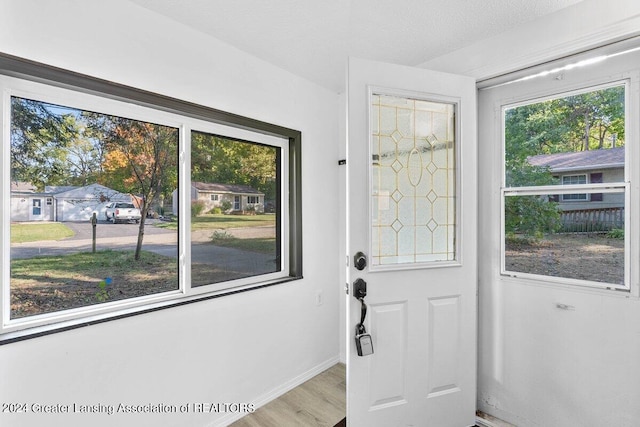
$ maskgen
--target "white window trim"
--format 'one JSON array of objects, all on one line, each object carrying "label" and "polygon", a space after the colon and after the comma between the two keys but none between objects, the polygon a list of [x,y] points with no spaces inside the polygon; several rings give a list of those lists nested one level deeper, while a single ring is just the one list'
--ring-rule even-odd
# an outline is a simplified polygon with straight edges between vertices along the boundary
[{"label": "white window trim", "polygon": [[[222,136],[233,139],[256,142],[281,149],[280,177],[281,211],[281,224],[289,224],[289,200],[287,187],[290,175],[287,165],[289,161],[288,148],[289,141],[283,138],[228,126],[200,120],[190,120],[189,127],[185,127],[185,141],[190,148],[191,132],[193,131]],[[280,271],[236,280],[205,285],[191,288],[191,265],[190,258],[185,257],[185,261],[181,268],[186,272],[184,281],[187,292],[194,295],[202,295],[214,292],[250,286],[256,284],[256,277],[260,277],[260,282],[267,281],[276,281],[288,277],[290,255],[288,246],[283,244],[281,249],[280,260],[281,258]],[[180,230],[180,235],[185,236],[183,243],[190,249],[184,251],[190,254],[191,240],[190,242],[191,214],[185,210],[191,205],[182,197],[188,195],[188,190],[191,186],[190,174],[191,166],[191,150],[184,149],[185,166],[180,170],[186,174],[181,181],[180,209],[186,211],[180,215],[184,220],[179,224]],[[289,242],[289,234],[288,227],[282,226],[281,231],[281,242]],[[242,200],[240,196],[240,208],[242,208]]]},{"label": "white window trim", "polygon": [[[506,252],[505,243],[506,234],[504,225],[505,207],[505,203],[506,197],[517,196],[547,196],[551,190],[556,194],[575,194],[575,190],[587,191],[587,194],[594,193],[623,193],[625,196],[625,206],[628,206],[630,183],[617,183],[615,184],[595,184],[587,189],[580,185],[572,185],[562,186],[568,188],[558,188],[558,186],[525,187],[509,188],[502,188],[500,192],[501,196],[501,243],[500,274],[505,277],[526,279],[555,284],[566,284],[578,286],[584,286],[603,289],[607,289],[630,290],[630,282],[629,277],[630,273],[629,256],[629,238],[625,238],[625,250],[624,281],[624,285],[563,277],[558,277],[507,270],[505,256]],[[630,219],[630,209],[625,209],[625,235],[629,236],[628,226]]]},{"label": "white window trim", "polygon": [[[455,237],[453,245],[454,259],[449,261],[445,260],[413,262],[409,263],[375,264],[371,263],[368,268],[370,273],[423,269],[459,267],[463,265],[462,248],[464,246],[460,204],[458,197],[462,194],[461,185],[463,179],[464,167],[461,156],[460,141],[460,135],[456,135],[454,141],[454,156],[456,168],[454,172],[454,192],[456,200],[454,211],[455,224],[454,229]],[[369,85],[367,89],[367,128],[371,130],[371,109],[373,97],[377,95],[401,97],[430,102],[448,103],[454,106],[454,126],[456,130],[462,130],[460,113],[461,103],[460,98],[436,94],[427,94],[420,92]],[[368,234],[369,254],[375,253],[372,247],[374,241],[372,236],[373,222],[374,215],[369,215]],[[368,190],[370,195],[374,194],[373,177],[369,168],[367,170]],[[367,142],[368,158],[372,159],[372,133],[369,131],[369,138]],[[372,197],[368,198],[368,212],[373,212],[373,206]]]},{"label": "white window trim", "polygon": [[[630,170],[631,162],[634,168],[638,167],[637,159],[631,160],[629,152],[629,144],[625,144],[625,171],[624,182],[591,184],[534,186],[524,187],[506,187],[506,171],[505,167],[506,145],[504,132],[505,126],[505,114],[506,110],[547,100],[623,85],[625,86],[625,121],[628,131],[631,126],[631,86],[629,76],[621,79],[612,79],[604,83],[587,84],[573,90],[565,91],[556,91],[546,96],[501,104],[500,133],[501,137],[500,216],[500,276],[504,279],[519,279],[536,284],[547,284],[559,286],[567,285],[574,288],[579,287],[608,290],[617,290],[638,293],[637,287],[631,288],[631,229],[632,218],[638,218],[637,212],[631,215]],[[510,271],[506,269],[505,230],[505,198],[511,196],[545,196],[551,194],[564,195],[579,192],[588,194],[595,193],[624,193],[625,203],[625,234],[624,265],[624,285],[585,280]],[[634,141],[632,131],[626,134],[629,141]],[[575,200],[581,203],[585,200]]]},{"label": "white window trim", "polygon": [[[64,88],[58,83],[47,84],[0,74],[0,126],[3,130],[2,140],[9,140],[10,127],[11,97],[15,96],[78,109],[108,114],[179,128],[179,147],[177,152],[179,169],[179,206],[180,212],[178,254],[176,261],[179,266],[178,289],[166,292],[20,318],[10,320],[10,214],[8,210],[0,212],[0,226],[4,237],[0,245],[2,282],[6,284],[0,291],[0,344],[55,331],[76,327],[193,301],[301,278],[301,254],[292,252],[301,250],[301,235],[295,236],[295,242],[290,240],[290,226],[295,228],[299,235],[299,204],[296,208],[296,224],[290,224],[290,179],[289,166],[299,168],[299,158],[295,163],[290,163],[289,153],[291,149],[289,137],[196,119],[188,115],[165,111],[161,108],[149,107],[108,96],[89,93],[85,90]],[[190,215],[186,210],[190,205],[190,130],[195,130],[281,148],[280,180],[281,232],[281,267],[279,272],[191,288],[190,275]],[[10,200],[10,144],[4,144],[0,168],[3,184],[0,188],[0,197]],[[290,262],[295,262],[293,271]]]}]

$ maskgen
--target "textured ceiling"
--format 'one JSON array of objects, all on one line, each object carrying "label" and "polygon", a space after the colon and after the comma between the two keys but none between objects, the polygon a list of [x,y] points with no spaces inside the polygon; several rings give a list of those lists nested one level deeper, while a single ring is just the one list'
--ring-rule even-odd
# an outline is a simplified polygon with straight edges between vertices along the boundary
[{"label": "textured ceiling", "polygon": [[416,65],[485,38],[490,37],[583,0],[314,0],[129,0],[134,3],[166,16],[330,89],[338,92],[343,86],[346,57],[351,56],[408,65]]}]

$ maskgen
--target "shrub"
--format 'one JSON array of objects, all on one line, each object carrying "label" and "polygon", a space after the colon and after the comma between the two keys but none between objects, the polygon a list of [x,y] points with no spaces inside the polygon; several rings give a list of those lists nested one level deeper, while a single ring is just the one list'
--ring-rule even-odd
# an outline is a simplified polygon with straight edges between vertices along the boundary
[{"label": "shrub", "polygon": [[537,239],[541,238],[544,233],[553,233],[558,231],[562,227],[560,213],[557,207],[557,203],[548,201],[544,197],[536,196],[517,196],[505,198],[505,230],[507,234],[522,235]]},{"label": "shrub", "polygon": [[211,214],[220,214],[222,213],[222,209],[219,207],[214,207],[208,212]]},{"label": "shrub", "polygon": [[194,217],[198,216],[202,214],[205,208],[205,205],[203,201],[193,201],[191,204],[191,216]]},{"label": "shrub", "polygon": [[614,228],[607,233],[607,237],[609,238],[620,239],[624,239],[624,229],[622,229]]},{"label": "shrub", "polygon": [[112,278],[108,277],[100,282],[99,281],[98,287],[98,291],[95,295],[97,300],[100,302],[106,302],[109,298],[109,293],[107,287],[108,284],[109,286],[112,282]]},{"label": "shrub", "polygon": [[221,203],[221,210],[224,212],[230,211],[232,207],[232,203],[228,200],[223,200]]},{"label": "shrub", "polygon": [[231,240],[236,238],[231,234],[224,230],[222,231],[216,230],[211,234],[211,239],[212,243],[214,243],[222,241],[226,241]]},{"label": "shrub", "polygon": [[540,234],[534,235],[520,234],[510,233],[506,233],[505,238],[505,245],[510,248],[514,248],[514,249],[531,246],[533,245],[544,236]]}]

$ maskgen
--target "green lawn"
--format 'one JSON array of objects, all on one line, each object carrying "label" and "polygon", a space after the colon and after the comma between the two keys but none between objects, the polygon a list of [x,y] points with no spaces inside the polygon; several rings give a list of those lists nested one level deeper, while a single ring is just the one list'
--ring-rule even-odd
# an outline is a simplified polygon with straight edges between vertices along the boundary
[{"label": "green lawn", "polygon": [[267,254],[276,254],[276,238],[237,238],[230,235],[222,235],[214,233],[211,240],[213,244],[217,246],[233,248],[246,251]]},{"label": "green lawn", "polygon": [[20,243],[36,241],[51,240],[59,240],[73,236],[74,232],[65,225],[61,223],[17,223],[15,224],[11,224],[11,243]]},{"label": "green lawn", "polygon": [[[266,226],[274,226],[276,217],[274,214],[252,215],[236,215],[214,214],[204,214],[191,219],[191,230],[221,229]],[[155,226],[170,229],[177,229],[177,222],[167,222],[158,224]]]}]

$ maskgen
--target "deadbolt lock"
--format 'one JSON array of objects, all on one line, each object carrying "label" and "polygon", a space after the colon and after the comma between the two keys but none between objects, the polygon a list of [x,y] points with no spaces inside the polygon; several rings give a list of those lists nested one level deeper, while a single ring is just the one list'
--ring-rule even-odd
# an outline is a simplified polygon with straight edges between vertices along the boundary
[{"label": "deadbolt lock", "polygon": [[367,265],[367,259],[366,255],[362,252],[357,252],[354,257],[354,265],[356,269],[360,271],[364,269]]}]

